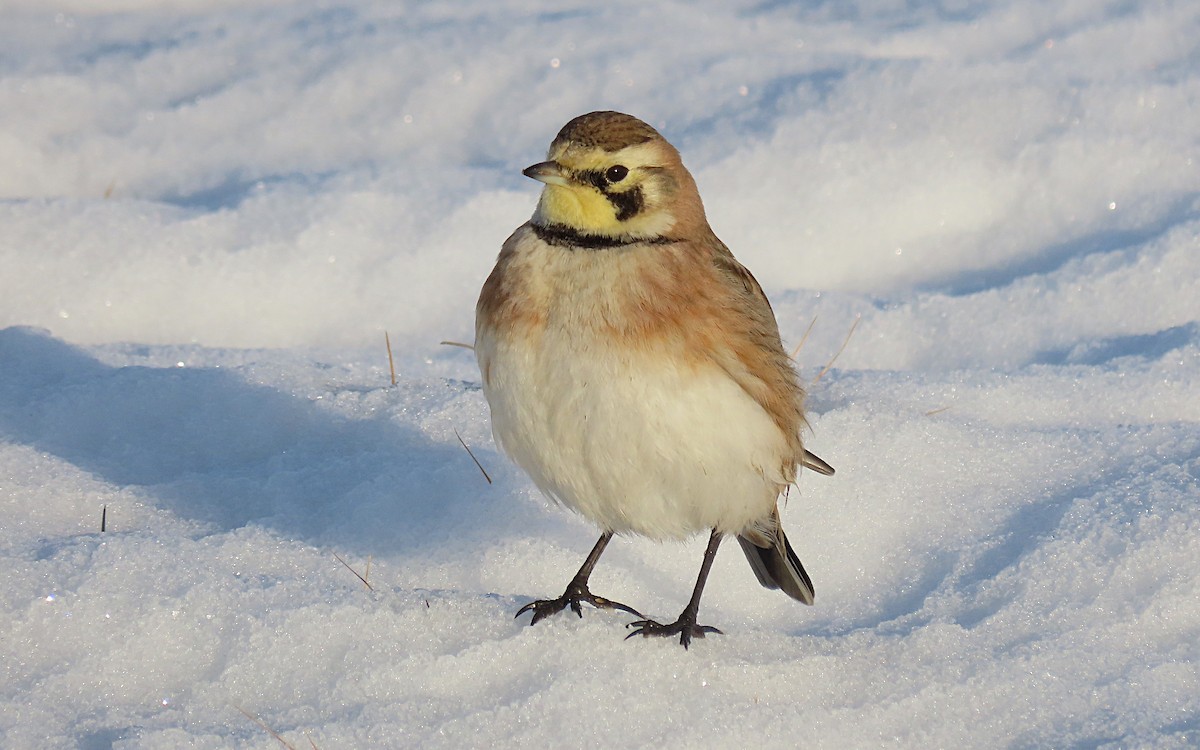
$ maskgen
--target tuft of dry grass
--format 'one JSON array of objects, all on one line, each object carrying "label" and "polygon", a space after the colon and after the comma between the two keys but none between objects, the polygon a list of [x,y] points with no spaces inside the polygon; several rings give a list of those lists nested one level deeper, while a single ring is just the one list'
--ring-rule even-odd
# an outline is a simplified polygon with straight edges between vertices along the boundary
[{"label": "tuft of dry grass", "polygon": [[[270,735],[286,748],[289,750],[296,750],[296,748],[284,738],[258,717],[252,714],[240,706],[233,706],[241,713]],[[306,730],[305,736],[313,750],[320,750]]]},{"label": "tuft of dry grass", "polygon": [[[819,372],[812,382],[815,385],[831,368],[836,360],[846,348],[857,326],[861,320],[861,314],[855,316],[855,318],[841,346],[829,361]],[[790,358],[795,361],[814,328],[817,318],[815,315],[799,342],[794,348],[790,354]]]},{"label": "tuft of dry grass", "polygon": [[368,589],[372,591],[374,590],[368,580],[370,570],[371,556],[368,557],[365,575],[364,574],[360,574],[355,570],[334,551],[333,555],[335,559],[354,574]]},{"label": "tuft of dry grass", "polygon": [[791,354],[791,359],[795,360],[813,329],[815,325],[817,318],[815,315],[802,337],[800,341],[793,350]]},{"label": "tuft of dry grass", "polygon": [[489,485],[493,483],[491,478],[480,462],[475,456],[456,429],[455,428],[454,432],[460,443],[462,445],[481,472]]},{"label": "tuft of dry grass", "polygon": [[846,348],[851,338],[861,319],[861,314],[855,316],[855,318],[841,346],[829,361],[822,369],[814,379],[812,384],[816,384],[832,367],[834,363]]},{"label": "tuft of dry grass", "polygon": [[385,344],[387,353],[390,375],[390,380],[393,387],[397,386],[397,381],[392,350],[390,344],[390,337],[385,329]]}]

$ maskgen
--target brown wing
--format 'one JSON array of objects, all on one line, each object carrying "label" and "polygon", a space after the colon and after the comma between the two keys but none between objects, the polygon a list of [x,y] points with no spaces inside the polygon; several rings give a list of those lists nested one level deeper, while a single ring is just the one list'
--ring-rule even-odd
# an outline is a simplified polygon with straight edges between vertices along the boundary
[{"label": "brown wing", "polygon": [[728,338],[732,358],[717,356],[717,360],[725,370],[771,417],[790,442],[793,465],[803,463],[805,452],[801,443],[800,433],[805,424],[803,408],[804,393],[791,360],[783,348],[773,311],[760,285],[749,271],[737,261],[723,244],[713,236],[716,244],[710,256],[714,268],[722,282],[720,286],[729,296],[728,303],[738,314],[727,316],[737,327]]}]

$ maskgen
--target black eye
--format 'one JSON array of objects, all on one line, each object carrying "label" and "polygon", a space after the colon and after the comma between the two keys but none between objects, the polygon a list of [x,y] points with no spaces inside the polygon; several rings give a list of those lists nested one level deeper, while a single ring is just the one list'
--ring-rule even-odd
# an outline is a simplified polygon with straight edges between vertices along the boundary
[{"label": "black eye", "polygon": [[615,165],[606,170],[605,175],[605,179],[610,183],[617,183],[621,181],[627,176],[629,171],[625,166],[619,165]]}]

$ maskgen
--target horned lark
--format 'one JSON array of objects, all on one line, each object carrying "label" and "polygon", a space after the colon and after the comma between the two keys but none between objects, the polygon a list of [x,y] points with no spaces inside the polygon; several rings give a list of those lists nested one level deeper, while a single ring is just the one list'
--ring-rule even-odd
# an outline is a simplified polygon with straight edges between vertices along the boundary
[{"label": "horned lark", "polygon": [[[696,624],[700,598],[722,537],[735,534],[760,584],[811,605],[814,587],[781,528],[777,500],[802,466],[830,475],[834,469],[802,447],[803,391],[781,342],[773,312],[758,283],[709,228],[696,184],[674,147],[644,121],[619,112],[593,112],[568,121],[551,144],[547,160],[524,169],[524,174],[545,184],[534,215],[507,239],[478,299],[475,348],[496,442],[548,496],[599,524],[603,533],[561,597],[529,603],[516,614],[532,611],[532,624],[567,607],[582,616],[581,603],[622,610],[639,617],[630,636],[679,636],[683,646],[718,629]],[[711,533],[691,599],[674,623],[661,624],[620,603],[590,593],[587,580],[613,534],[633,533],[658,540],[681,539],[702,531]]]}]

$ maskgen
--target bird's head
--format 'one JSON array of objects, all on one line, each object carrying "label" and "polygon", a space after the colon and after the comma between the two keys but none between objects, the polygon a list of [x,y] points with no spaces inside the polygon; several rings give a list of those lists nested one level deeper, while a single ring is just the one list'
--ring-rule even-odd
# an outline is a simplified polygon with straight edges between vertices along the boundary
[{"label": "bird's head", "polygon": [[548,160],[528,167],[523,174],[546,184],[532,221],[535,225],[603,238],[626,240],[657,239],[692,230],[696,222],[707,226],[695,182],[683,165],[677,150],[650,126],[633,116],[604,110],[582,115],[565,124],[550,146]]}]

